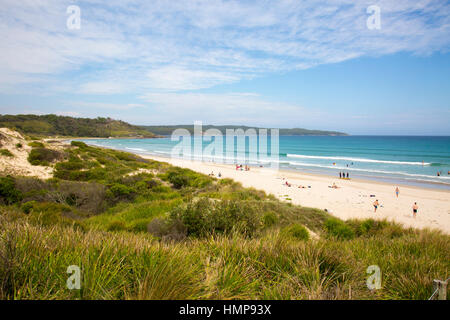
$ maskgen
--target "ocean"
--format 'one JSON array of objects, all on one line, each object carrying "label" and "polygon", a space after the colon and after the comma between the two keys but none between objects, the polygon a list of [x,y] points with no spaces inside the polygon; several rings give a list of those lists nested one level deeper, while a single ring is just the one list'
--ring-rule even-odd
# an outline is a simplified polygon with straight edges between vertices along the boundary
[{"label": "ocean", "polygon": [[[280,169],[330,175],[338,177],[340,172],[349,173],[349,177],[375,180],[387,182],[446,189],[450,189],[450,137],[412,136],[279,136],[279,156],[271,161],[276,161]],[[143,154],[169,157],[174,147],[180,145],[180,141],[172,141],[168,137],[158,139],[96,139],[82,140],[89,144]],[[268,166],[268,161],[248,160],[248,143],[245,150],[247,161],[242,158],[227,158],[227,163],[246,163],[257,166],[261,165]],[[198,160],[199,156],[192,149],[190,156]],[[203,141],[203,149],[205,150],[210,142]],[[211,157],[204,157],[203,161],[211,161]],[[239,149],[235,146],[235,155]],[[268,148],[270,151],[270,138]]]}]

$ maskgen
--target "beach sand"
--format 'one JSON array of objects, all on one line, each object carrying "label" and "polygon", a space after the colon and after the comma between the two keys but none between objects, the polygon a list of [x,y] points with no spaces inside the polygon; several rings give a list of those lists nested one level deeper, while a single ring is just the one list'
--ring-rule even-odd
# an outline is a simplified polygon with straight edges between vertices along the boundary
[{"label": "beach sand", "polygon": [[[245,187],[252,187],[273,195],[282,200],[301,206],[325,209],[331,214],[344,220],[354,218],[364,219],[368,218],[383,219],[400,223],[407,227],[439,229],[450,235],[450,191],[399,185],[400,193],[398,199],[395,194],[395,185],[379,182],[363,180],[344,180],[334,177],[281,170],[275,170],[268,168],[251,167],[250,171],[237,171],[233,165],[151,156],[142,157],[169,163],[173,165],[189,169],[206,174],[214,173],[216,177],[220,171],[222,178],[230,178],[241,183]],[[418,204],[419,208],[416,218],[413,218],[412,209],[414,202]],[[381,205],[375,214],[373,204],[377,198]],[[328,188],[334,184],[338,185],[338,189]],[[291,187],[285,185],[286,180],[290,183]],[[299,184],[307,188],[298,188]]]}]

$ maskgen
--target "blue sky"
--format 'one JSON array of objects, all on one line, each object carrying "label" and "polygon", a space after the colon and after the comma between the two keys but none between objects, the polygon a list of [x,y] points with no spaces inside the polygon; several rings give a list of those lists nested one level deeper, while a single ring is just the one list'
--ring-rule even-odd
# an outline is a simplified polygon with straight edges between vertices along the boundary
[{"label": "blue sky", "polygon": [[[243,124],[252,126],[293,127],[344,131],[353,134],[385,134],[450,135],[450,2],[426,0],[366,1],[341,0],[303,1],[284,0],[274,1],[151,1],[121,0],[61,1],[3,0],[0,15],[0,114],[36,113],[40,114],[52,113],[83,117],[109,116],[136,124],[189,124],[196,120],[216,124]],[[371,4],[380,7],[381,25],[379,29],[368,29],[366,20],[372,15],[366,11]],[[67,7],[72,5],[80,7],[80,29],[69,29]]]}]

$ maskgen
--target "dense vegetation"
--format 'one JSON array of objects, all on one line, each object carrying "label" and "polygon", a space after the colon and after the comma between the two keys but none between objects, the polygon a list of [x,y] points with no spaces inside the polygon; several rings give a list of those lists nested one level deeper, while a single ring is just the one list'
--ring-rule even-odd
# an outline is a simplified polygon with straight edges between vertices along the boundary
[{"label": "dense vegetation", "polygon": [[147,130],[140,129],[139,127],[131,125],[125,122],[106,118],[98,118],[94,119],[52,115],[0,115],[0,127],[5,127],[13,129],[27,135],[31,135],[85,137],[140,137],[151,138],[156,136]]},{"label": "dense vegetation", "polygon": [[[279,130],[279,135],[316,135],[320,136],[329,135],[337,135],[339,136],[346,135],[345,133],[334,131],[311,130],[300,128],[295,128],[289,129],[283,128]],[[159,135],[171,135],[174,130],[182,128],[188,130],[192,135],[194,132],[194,125],[175,125],[173,126],[140,126],[140,128],[144,129]],[[258,128],[243,126],[228,125],[220,126],[207,125],[203,125],[201,130],[205,131],[209,129],[217,129],[221,131],[225,135],[227,129],[232,129],[234,130],[239,129],[243,129],[244,131],[248,129],[260,129]]]},{"label": "dense vegetation", "polygon": [[[432,279],[448,279],[450,255],[450,237],[437,231],[405,229],[395,224],[384,221],[364,220],[341,221],[320,210],[296,206],[279,200],[258,190],[245,188],[229,179],[218,179],[119,151],[94,148],[79,141],[64,149],[64,157],[52,163],[55,178],[44,181],[35,178],[17,177],[0,177],[0,299],[426,299],[432,294]],[[82,290],[68,290],[66,286],[68,265],[79,265],[82,271]],[[366,268],[377,264],[382,270],[382,289],[375,291],[368,290]]]}]

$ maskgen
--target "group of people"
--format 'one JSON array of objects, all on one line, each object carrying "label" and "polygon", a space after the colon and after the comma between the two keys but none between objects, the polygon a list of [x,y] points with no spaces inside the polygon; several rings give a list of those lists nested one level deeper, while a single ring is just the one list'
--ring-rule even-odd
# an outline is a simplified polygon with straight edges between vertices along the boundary
[{"label": "group of people", "polygon": [[[214,177],[215,175],[213,171],[208,175]],[[219,172],[217,176],[219,178],[221,178],[222,174],[221,176],[221,172]]]},{"label": "group of people", "polygon": [[[413,213],[413,217],[416,218],[416,215],[418,211],[419,207],[418,208],[417,202],[414,202],[413,206],[412,207]],[[374,212],[375,214],[379,206],[381,206],[379,201],[377,198],[373,204],[374,208]],[[397,199],[399,196],[400,191],[398,187],[396,187],[395,192]]]},{"label": "group of people", "polygon": [[[301,189],[311,188],[311,186],[307,186],[299,185],[297,187]],[[292,184],[290,183],[286,180],[284,183],[284,185],[288,187],[292,187]]]},{"label": "group of people", "polygon": [[339,178],[342,179],[349,179],[349,173],[347,172],[348,173],[343,172],[339,172]]},{"label": "group of people", "polygon": [[236,171],[241,170],[250,171],[250,167],[247,165],[243,166],[241,163],[241,165],[237,165],[236,163]]}]

